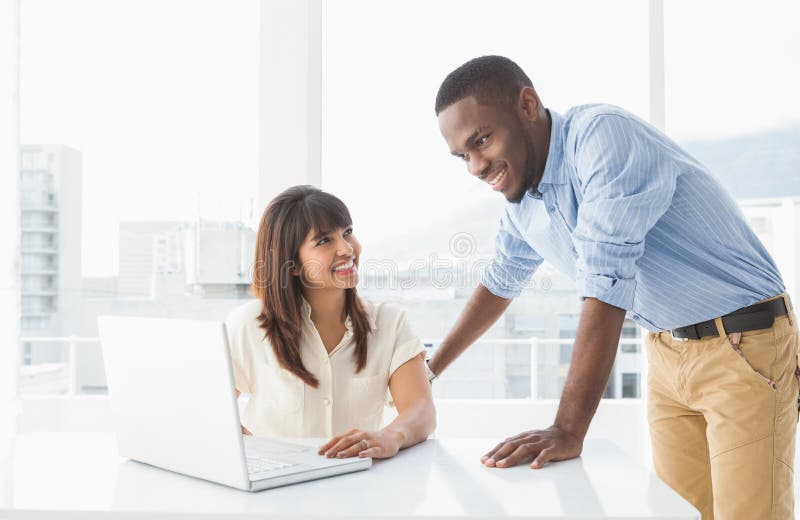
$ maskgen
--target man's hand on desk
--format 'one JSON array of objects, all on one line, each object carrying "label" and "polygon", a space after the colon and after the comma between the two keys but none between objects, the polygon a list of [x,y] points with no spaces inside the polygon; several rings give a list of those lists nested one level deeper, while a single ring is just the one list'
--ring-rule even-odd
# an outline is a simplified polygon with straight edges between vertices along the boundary
[{"label": "man's hand on desk", "polygon": [[495,447],[481,459],[486,466],[502,468],[533,460],[530,467],[536,469],[543,467],[547,462],[570,459],[579,456],[582,450],[583,440],[607,383],[615,357],[626,310],[605,303],[595,298],[585,298],[574,345],[570,367],[554,425],[544,430],[532,430],[507,439]]},{"label": "man's hand on desk", "polygon": [[481,462],[488,467],[506,468],[531,461],[530,467],[536,469],[543,467],[547,462],[564,460],[577,457],[582,453],[583,441],[554,425],[544,430],[533,430],[524,432],[507,439],[496,446],[481,458]]}]

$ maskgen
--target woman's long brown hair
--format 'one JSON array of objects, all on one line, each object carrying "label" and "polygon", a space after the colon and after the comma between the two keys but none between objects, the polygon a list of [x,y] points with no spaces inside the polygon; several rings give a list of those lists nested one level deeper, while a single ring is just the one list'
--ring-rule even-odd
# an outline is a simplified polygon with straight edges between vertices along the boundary
[{"label": "woman's long brown hair", "polygon": [[[302,329],[302,277],[292,274],[302,267],[298,254],[299,248],[311,229],[316,233],[352,226],[352,220],[348,209],[341,200],[312,186],[303,185],[289,188],[274,198],[269,204],[262,215],[257,236],[252,288],[254,295],[262,302],[262,310],[258,318],[280,366],[294,374],[310,386],[317,387],[320,382],[303,364],[300,349]],[[354,288],[345,289],[345,311],[351,320],[356,344],[354,359],[358,373],[367,365],[367,337],[371,329],[366,311]]]}]

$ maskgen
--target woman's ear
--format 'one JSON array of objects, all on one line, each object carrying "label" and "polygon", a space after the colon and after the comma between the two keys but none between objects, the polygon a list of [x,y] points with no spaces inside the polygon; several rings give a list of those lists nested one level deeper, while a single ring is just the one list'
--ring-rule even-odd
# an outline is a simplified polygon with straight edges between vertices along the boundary
[{"label": "woman's ear", "polygon": [[296,277],[300,277],[302,273],[302,265],[296,262],[292,262],[292,266],[290,270],[291,274]]}]

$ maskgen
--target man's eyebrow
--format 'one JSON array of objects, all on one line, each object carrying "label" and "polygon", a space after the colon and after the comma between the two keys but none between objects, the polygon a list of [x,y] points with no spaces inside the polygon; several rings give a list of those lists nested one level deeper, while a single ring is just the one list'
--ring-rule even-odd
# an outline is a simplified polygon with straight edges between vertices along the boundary
[{"label": "man's eyebrow", "polygon": [[[468,149],[473,141],[477,138],[480,133],[485,130],[486,126],[481,126],[472,133],[465,141],[464,147]],[[451,155],[457,156],[460,155],[460,152],[452,152],[451,150]]]}]

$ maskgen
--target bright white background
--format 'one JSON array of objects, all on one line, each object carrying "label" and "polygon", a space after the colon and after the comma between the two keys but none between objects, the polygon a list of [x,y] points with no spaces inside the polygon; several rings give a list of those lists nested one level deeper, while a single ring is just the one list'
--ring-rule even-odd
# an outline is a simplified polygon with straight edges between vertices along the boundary
[{"label": "bright white background", "polygon": [[[257,174],[258,92],[258,1],[238,1],[26,0],[21,1],[21,143],[64,143],[84,153],[83,272],[90,277],[115,274],[118,224],[121,220],[246,219],[262,209],[252,207]],[[494,200],[493,194],[464,174],[463,167],[446,152],[432,111],[434,95],[443,75],[471,57],[492,53],[513,57],[530,75],[545,104],[561,112],[576,104],[595,102],[615,103],[645,118],[649,109],[647,3],[634,0],[595,2],[506,1],[500,2],[456,1],[379,3],[362,0],[323,1],[323,185],[349,203],[364,242],[380,242],[425,226],[432,216]],[[772,129],[800,121],[797,22],[800,4],[791,1],[739,2],[672,0],[664,5],[667,131],[675,140],[718,139]]]}]

